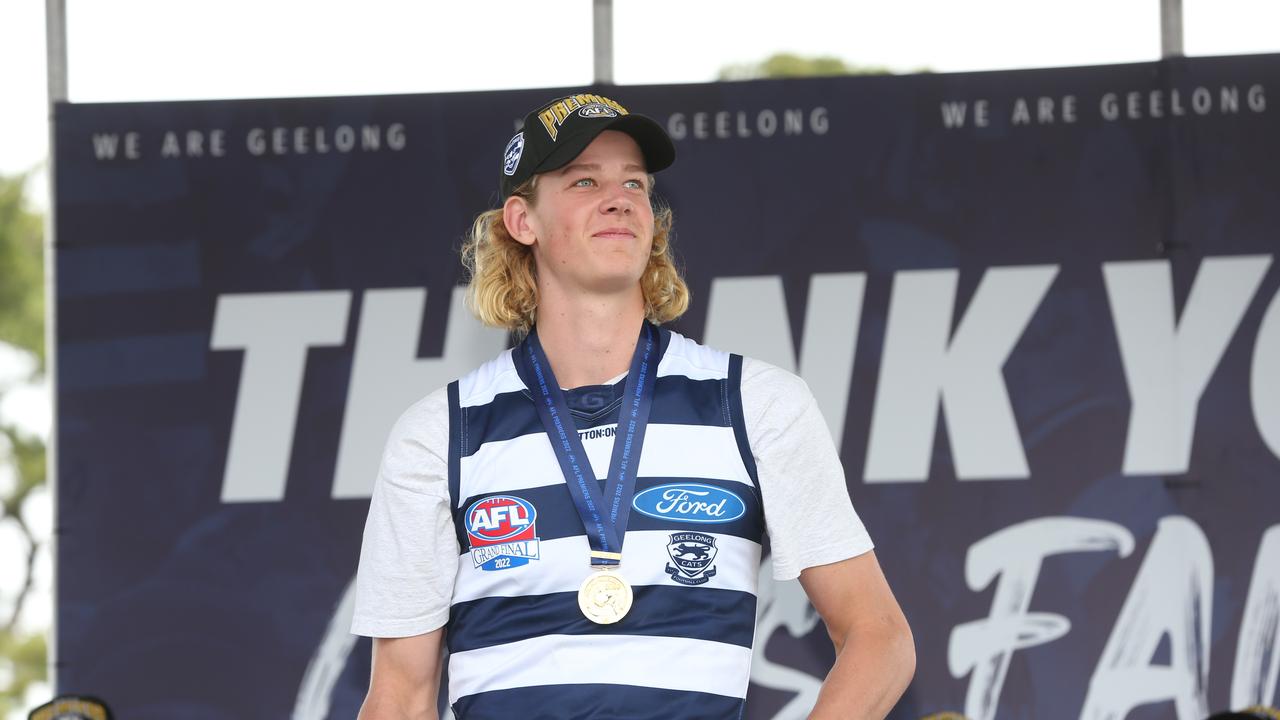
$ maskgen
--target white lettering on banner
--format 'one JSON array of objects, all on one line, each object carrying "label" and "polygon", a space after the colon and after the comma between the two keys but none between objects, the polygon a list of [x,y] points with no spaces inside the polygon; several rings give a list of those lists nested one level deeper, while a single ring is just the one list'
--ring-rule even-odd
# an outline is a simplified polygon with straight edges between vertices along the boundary
[{"label": "white lettering on banner", "polygon": [[[1243,89],[1238,85],[1223,85],[1218,87],[1164,88],[1104,93],[1084,99],[1086,107],[1096,105],[1098,118],[1106,122],[1205,116],[1213,114],[1223,115],[1260,114],[1266,111],[1266,90],[1262,84],[1252,84]],[[1006,102],[1000,111],[1007,113],[1011,126],[1049,126],[1057,123],[1072,124],[1077,122],[1078,95],[1068,94],[1059,98],[1044,96],[1014,98]],[[964,129],[971,101],[973,113],[972,127],[985,127],[989,101],[985,99],[966,100],[946,99],[939,103],[943,129]]]},{"label": "white lettering on banner", "polygon": [[966,557],[965,570],[966,584],[975,592],[981,591],[998,578],[988,618],[963,623],[953,628],[948,645],[948,668],[955,679],[970,674],[964,714],[973,720],[993,720],[1010,660],[1015,651],[1051,642],[1070,631],[1070,620],[1058,614],[1027,612],[1045,558],[1066,553],[1113,551],[1125,558],[1133,551],[1133,535],[1123,526],[1107,521],[1067,517],[1048,517],[1025,521],[997,531],[971,546]]},{"label": "white lettering on banner", "polygon": [[105,160],[114,159],[119,143],[119,135],[115,134],[93,134],[92,139],[95,157],[99,160]]},{"label": "white lettering on banner", "polygon": [[715,113],[716,137],[724,139],[731,137],[729,130],[729,113],[725,111]]},{"label": "white lettering on banner", "polygon": [[[1081,716],[1090,720],[1124,720],[1136,706],[1173,700],[1179,720],[1201,720],[1209,714],[1206,696],[1209,666],[1209,643],[1213,595],[1213,560],[1207,540],[1199,527],[1188,518],[1175,516],[1162,519],[1120,613],[1089,686]],[[1169,663],[1162,666],[1151,665],[1151,660],[1164,635],[1168,635]]]},{"label": "white lettering on banner", "polygon": [[1256,558],[1248,596],[1239,630],[1232,680],[1230,708],[1273,704],[1280,677],[1280,525],[1275,525],[1264,532]]},{"label": "white lettering on banner", "polygon": [[1264,441],[1274,455],[1280,459],[1280,290],[1271,301],[1260,324],[1255,341],[1251,372],[1251,405],[1255,422]]},{"label": "white lettering on banner", "polygon": [[213,157],[225,157],[225,130],[216,129],[208,132],[197,130],[189,130],[184,133],[170,131],[165,133],[162,140],[160,155],[163,158],[173,158],[188,157],[195,158],[208,156]]},{"label": "white lettering on banner", "polygon": [[1017,98],[1014,104],[1011,119],[1012,125],[1029,124],[1031,120],[1030,113],[1025,99],[1021,98]]},{"label": "white lettering on banner", "polygon": [[245,350],[221,493],[222,502],[277,501],[283,500],[308,348],[343,344],[351,295],[349,291],[304,292],[220,295],[216,306],[210,346],[212,350]]},{"label": "white lettering on banner", "polygon": [[781,277],[715,278],[712,283],[704,338],[711,347],[728,348],[797,374],[809,385],[838,449],[842,441],[865,286],[865,274],[861,273],[815,274],[810,283],[803,338],[797,363]]},{"label": "white lettering on banner", "polygon": [[[1002,682],[1011,652],[1051,641],[1070,630],[1069,620],[1055,614],[1026,612],[1045,558],[1073,552],[1111,551],[1128,558],[1134,547],[1132,534],[1122,526],[1102,520],[1068,517],[1034,518],[995,532],[971,546],[966,558],[966,584],[977,593],[999,576],[989,618],[955,626],[948,644],[948,666],[954,678],[982,668],[987,693],[973,702],[976,677],[971,678],[965,714],[973,720],[989,720],[998,709],[1001,683],[993,683],[997,669]],[[750,682],[795,696],[773,718],[803,718],[816,702],[823,678],[772,660],[765,651],[776,631],[783,629],[794,638],[803,638],[815,629],[819,620],[798,581],[773,581],[771,556],[763,556],[758,573],[756,630]],[[1231,707],[1269,703],[1275,692],[1280,655],[1275,648],[1280,612],[1280,524],[1266,530],[1256,557],[1254,574],[1239,633]],[[331,695],[348,664],[357,637],[349,633],[353,613],[355,580],[345,590],[302,678],[291,717],[297,720],[322,720],[328,717]],[[1150,573],[1152,580],[1133,583],[1126,606],[1139,594],[1147,601],[1167,598],[1170,588],[1184,588],[1194,594],[1203,588],[1204,566],[1203,535],[1190,519],[1173,517],[1163,520],[1142,567],[1147,568],[1158,540],[1163,543],[1159,564],[1173,573]],[[1131,692],[1112,683],[1111,695],[1096,694],[1104,713],[1121,705]],[[1088,720],[1124,716],[1081,714]],[[1187,608],[1186,596],[1175,606]],[[1180,555],[1189,546],[1193,554]]]},{"label": "white lettering on banner", "polygon": [[[1190,115],[1208,115],[1216,109],[1222,115],[1236,114],[1240,113],[1240,91],[1238,86],[1220,86],[1216,93],[1207,87],[1195,87],[1187,94],[1185,89],[1154,89],[1146,91],[1110,92],[1101,96],[1099,103],[1100,116],[1106,121],[1115,121],[1120,119],[1137,120],[1148,118],[1179,117]],[[1249,85],[1245,93],[1245,105],[1249,111],[1256,113],[1266,112],[1265,87],[1259,84]]]},{"label": "white lettering on banner", "polygon": [[1261,85],[1253,85],[1248,89],[1247,96],[1247,106],[1254,112],[1264,112],[1266,108],[1265,88]]},{"label": "white lettering on banner", "polygon": [[770,137],[775,134],[777,126],[777,121],[776,114],[770,110],[762,110],[757,117],[757,130],[762,137]]},{"label": "white lettering on banner", "polygon": [[[758,136],[767,138],[776,134],[779,128],[779,113],[771,109],[763,109],[753,113],[741,111],[695,112],[691,114],[676,112],[668,116],[666,124],[667,131],[673,140],[744,139]],[[807,110],[800,108],[788,108],[781,111],[781,128],[783,136],[797,136],[806,134],[825,135],[830,129],[829,111],[826,107],[818,106]]]},{"label": "white lettering on banner", "polygon": [[[865,482],[919,482],[927,479],[939,406],[944,413],[957,478],[1027,478],[1027,461],[1003,377],[1003,367],[1056,275],[1056,265],[988,269],[955,332],[949,334],[957,279],[956,270],[902,271],[895,276],[870,426],[864,475]],[[1179,322],[1174,324],[1170,271],[1165,262],[1109,263],[1103,269],[1133,406],[1125,455],[1126,474],[1186,471],[1199,398],[1270,264],[1269,255],[1204,259]],[[246,356],[223,489],[228,501],[282,499],[306,347],[343,344],[350,292],[221,296],[213,336],[213,349],[255,349]],[[420,288],[367,291],[359,326],[333,481],[333,498],[368,498],[387,429],[407,405],[502,350],[505,333],[484,327],[465,309],[462,287],[452,291],[442,358],[416,358],[417,338],[427,292]],[[812,276],[801,344],[796,354],[781,281],[777,276],[712,279],[705,342],[761,359],[798,375],[809,385],[838,447],[843,439],[866,279],[860,272]],[[1280,457],[1280,303],[1278,293],[1260,323],[1252,362],[1252,409],[1260,434],[1273,453]]]},{"label": "white lettering on banner", "polygon": [[358,146],[361,151],[376,152],[384,147],[393,151],[403,150],[407,145],[407,135],[404,123],[392,123],[384,127],[376,124],[359,126],[358,130],[349,125],[339,125],[331,131],[325,127],[276,127],[269,129],[253,128],[245,134],[245,147],[252,156],[276,155],[287,155],[326,154],[333,150],[344,153],[353,151]]},{"label": "white lettering on banner", "polygon": [[803,119],[803,113],[798,109],[788,109],[783,111],[783,129],[784,135],[798,135],[803,133],[804,126]]},{"label": "white lettering on banner", "polygon": [[1058,272],[1055,265],[988,269],[956,330],[950,334],[958,272],[954,270],[904,271],[895,276],[873,412],[864,477],[866,482],[918,482],[927,479],[940,401],[943,406],[954,465],[959,480],[1028,478],[1028,466],[1002,374],[1004,364]]},{"label": "white lettering on banner", "polygon": [[943,123],[945,128],[963,127],[965,123],[968,106],[968,102],[943,102],[940,107],[942,115]]},{"label": "white lettering on banner", "polygon": [[355,134],[353,129],[349,126],[344,125],[337,128],[334,133],[334,146],[340,152],[348,152],[354,148],[355,142]]},{"label": "white lettering on banner", "polygon": [[[1073,124],[1077,122],[1077,97],[1073,95],[1065,95],[1059,98],[1041,96],[1029,99],[1021,97],[1015,98],[1010,116],[1011,125],[1052,125],[1059,121],[1065,124]],[[963,102],[944,102],[943,106],[944,118],[944,126],[948,128],[963,127]],[[983,127],[989,125],[985,118],[987,100],[975,101],[974,126]],[[960,116],[957,123],[955,106],[961,106]],[[1031,110],[1034,102],[1034,116]]]},{"label": "white lettering on banner", "polygon": [[[111,133],[92,134],[92,141],[95,158],[99,160],[111,160],[115,159],[120,148],[121,134]],[[140,145],[140,135],[136,132],[127,132],[123,134],[124,140],[123,146],[125,159],[134,160],[141,158]]]},{"label": "white lettering on banner", "polygon": [[[969,104],[965,101],[945,101],[940,105],[944,127],[949,129],[954,128],[961,128],[965,126]],[[978,127],[989,127],[989,100],[983,99],[973,101],[973,126]]]},{"label": "white lettering on banner", "polygon": [[1037,100],[1037,121],[1041,124],[1054,123],[1054,101],[1052,98],[1042,97]]},{"label": "white lettering on banner", "polygon": [[416,399],[460,376],[504,349],[506,332],[483,326],[465,307],[465,287],[453,288],[441,358],[417,358],[418,337],[428,292],[422,288],[366,290],[363,299],[333,483],[333,498],[369,498],[388,432],[399,415]]},{"label": "white lettering on banner", "polygon": [[1064,122],[1069,123],[1075,123],[1077,119],[1076,108],[1077,98],[1073,95],[1067,95],[1062,98],[1061,105],[1061,112]]},{"label": "white lettering on banner", "polygon": [[161,157],[177,157],[181,155],[181,149],[175,133],[171,132],[167,132],[164,136],[161,149]]},{"label": "white lettering on banner", "polygon": [[1188,469],[1199,400],[1271,262],[1270,256],[1244,256],[1203,259],[1180,318],[1175,324],[1171,268],[1167,261],[1105,262],[1103,272],[1132,405],[1123,466],[1125,475],[1183,473]]},{"label": "white lettering on banner", "polygon": [[827,133],[829,129],[829,119],[826,107],[815,107],[809,114],[809,124],[813,132],[818,135],[822,135]]}]

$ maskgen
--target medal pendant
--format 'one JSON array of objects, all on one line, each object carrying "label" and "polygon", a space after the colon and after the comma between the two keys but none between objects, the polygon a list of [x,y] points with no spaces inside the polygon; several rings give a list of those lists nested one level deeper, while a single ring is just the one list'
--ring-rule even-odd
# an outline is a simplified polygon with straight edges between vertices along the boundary
[{"label": "medal pendant", "polygon": [[585,579],[578,593],[579,606],[585,617],[593,622],[600,624],[612,624],[622,619],[630,609],[633,601],[633,594],[630,585],[615,572],[609,571],[595,571]]}]

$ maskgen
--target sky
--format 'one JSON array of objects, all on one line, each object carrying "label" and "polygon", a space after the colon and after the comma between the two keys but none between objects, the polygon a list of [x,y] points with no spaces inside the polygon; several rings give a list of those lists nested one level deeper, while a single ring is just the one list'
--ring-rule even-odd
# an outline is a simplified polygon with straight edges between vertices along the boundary
[{"label": "sky", "polygon": [[[423,0],[221,0],[215,4],[175,0],[66,0],[69,92],[71,102],[97,102],[400,93],[527,88],[586,84],[592,81],[591,0],[427,2]],[[1160,57],[1159,0],[843,0],[839,3],[810,0],[615,0],[615,80],[619,85],[708,82],[727,64],[760,60],[777,51],[838,56],[850,62],[907,71],[925,67],[941,72],[1140,62]],[[44,0],[0,0],[0,174],[31,170],[47,156]],[[1280,4],[1272,0],[1183,0],[1187,55],[1280,52]],[[47,206],[47,190],[31,187],[40,205]]]},{"label": "sky", "polygon": [[[439,92],[585,85],[593,81],[591,0],[469,0],[451,3],[402,0],[224,0],[202,3],[178,0],[66,0],[69,96],[72,103]],[[852,63],[909,72],[920,68],[949,72],[1142,62],[1160,58],[1159,0],[841,0],[614,0],[615,82],[620,85],[710,82],[725,65],[761,60],[776,52],[836,56]],[[34,207],[48,208],[47,175],[40,170],[48,153],[44,0],[0,0],[0,174],[33,173],[27,187]],[[1280,3],[1275,0],[1183,0],[1184,50],[1190,56],[1280,52]],[[47,386],[37,385],[6,394],[0,416],[47,437],[51,417]],[[0,614],[22,576],[16,530],[0,524]],[[22,617],[23,628],[46,628],[52,617],[49,556],[44,554],[37,569],[37,594]],[[0,387],[21,376],[28,359],[0,342]],[[29,521],[46,539],[52,529],[51,504],[46,492],[32,503]],[[3,466],[4,448],[0,448],[0,490],[13,480]],[[47,699],[48,688],[42,686],[29,697]]]}]

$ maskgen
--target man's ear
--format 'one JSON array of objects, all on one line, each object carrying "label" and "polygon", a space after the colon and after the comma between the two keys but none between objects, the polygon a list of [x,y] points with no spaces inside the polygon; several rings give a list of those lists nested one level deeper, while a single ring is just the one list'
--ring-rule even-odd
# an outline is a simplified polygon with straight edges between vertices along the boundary
[{"label": "man's ear", "polygon": [[530,223],[531,206],[526,198],[512,195],[506,199],[503,209],[503,221],[508,232],[516,241],[528,246],[532,246],[536,240],[536,234]]}]

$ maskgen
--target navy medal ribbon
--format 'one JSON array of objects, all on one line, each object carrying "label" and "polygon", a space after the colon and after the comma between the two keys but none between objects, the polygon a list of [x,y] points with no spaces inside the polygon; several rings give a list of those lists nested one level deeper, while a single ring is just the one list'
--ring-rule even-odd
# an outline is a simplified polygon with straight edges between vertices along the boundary
[{"label": "navy medal ribbon", "polygon": [[655,391],[654,378],[660,342],[656,328],[644,321],[624,388],[624,402],[620,411],[607,480],[602,493],[574,423],[564,395],[554,375],[534,328],[513,353],[513,361],[523,382],[534,393],[533,401],[558,461],[577,511],[583,522],[591,549],[591,565],[598,567],[619,566],[635,482],[635,478]]}]

